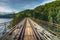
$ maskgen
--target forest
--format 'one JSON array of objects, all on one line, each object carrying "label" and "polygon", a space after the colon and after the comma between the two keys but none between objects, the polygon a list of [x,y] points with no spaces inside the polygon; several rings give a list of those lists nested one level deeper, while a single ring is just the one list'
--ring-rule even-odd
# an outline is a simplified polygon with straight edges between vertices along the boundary
[{"label": "forest", "polygon": [[12,23],[11,21],[10,27],[14,26],[15,24],[19,23],[19,21],[26,17],[34,18],[37,19],[47,21],[53,23],[55,23],[60,24],[60,1],[53,1],[53,2],[45,4],[46,5],[41,5],[32,10],[30,9],[25,10],[17,13],[16,14],[13,18]]}]

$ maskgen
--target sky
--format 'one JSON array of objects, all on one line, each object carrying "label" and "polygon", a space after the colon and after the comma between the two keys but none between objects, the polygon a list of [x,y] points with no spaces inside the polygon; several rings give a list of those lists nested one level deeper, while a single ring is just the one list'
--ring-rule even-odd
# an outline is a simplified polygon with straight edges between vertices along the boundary
[{"label": "sky", "polygon": [[41,5],[45,5],[43,4],[48,3],[53,1],[55,0],[0,0],[0,12],[14,12],[12,11],[17,12],[22,11],[28,9],[33,9],[38,6]]}]

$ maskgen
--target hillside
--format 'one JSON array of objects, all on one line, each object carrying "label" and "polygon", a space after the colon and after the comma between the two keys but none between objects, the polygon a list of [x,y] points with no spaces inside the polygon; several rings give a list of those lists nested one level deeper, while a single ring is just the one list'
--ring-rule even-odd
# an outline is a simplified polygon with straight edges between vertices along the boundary
[{"label": "hillside", "polygon": [[16,24],[22,19],[26,17],[36,18],[37,19],[47,21],[54,23],[56,23],[60,24],[60,1],[56,1],[43,5],[39,6],[32,10],[27,9],[29,10],[25,10],[16,14],[16,15],[12,21],[11,26],[14,26]]},{"label": "hillside", "polygon": [[60,1],[56,1],[54,2],[40,6],[34,9],[35,13],[36,11],[35,15],[38,15],[34,17],[36,18],[47,21],[51,22],[58,23],[60,24]]}]

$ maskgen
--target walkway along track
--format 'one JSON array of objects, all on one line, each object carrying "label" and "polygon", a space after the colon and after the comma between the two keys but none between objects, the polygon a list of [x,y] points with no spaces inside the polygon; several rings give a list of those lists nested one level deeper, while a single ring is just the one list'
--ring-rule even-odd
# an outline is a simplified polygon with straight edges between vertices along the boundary
[{"label": "walkway along track", "polygon": [[24,31],[26,27],[25,28],[26,23],[26,19],[23,25],[20,26],[22,27],[18,29],[20,29],[16,36],[15,36],[14,40],[23,40],[24,35],[25,31]]},{"label": "walkway along track", "polygon": [[18,38],[18,39],[15,40],[23,40],[25,31],[26,25],[25,27],[26,23],[26,20],[24,24],[24,25]]}]

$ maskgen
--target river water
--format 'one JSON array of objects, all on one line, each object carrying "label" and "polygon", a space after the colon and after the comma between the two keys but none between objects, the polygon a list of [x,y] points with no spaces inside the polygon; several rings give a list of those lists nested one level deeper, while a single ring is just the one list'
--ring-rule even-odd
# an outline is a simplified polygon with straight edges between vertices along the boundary
[{"label": "river water", "polygon": [[[0,18],[0,37],[1,37],[3,32],[5,28],[5,25],[1,24],[3,23],[11,21],[12,19]],[[6,26],[7,26],[7,25],[6,24]]]}]

